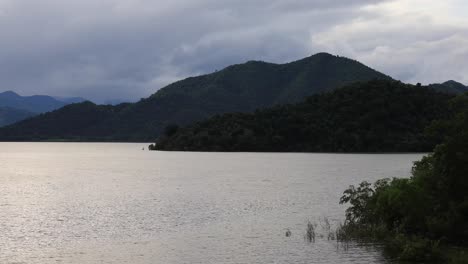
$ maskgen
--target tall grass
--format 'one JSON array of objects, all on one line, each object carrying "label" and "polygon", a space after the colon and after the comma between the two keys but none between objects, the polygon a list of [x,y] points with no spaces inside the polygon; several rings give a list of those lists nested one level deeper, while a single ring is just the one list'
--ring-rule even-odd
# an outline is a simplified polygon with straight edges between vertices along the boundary
[{"label": "tall grass", "polygon": [[316,233],[315,231],[317,224],[314,224],[309,221],[307,225],[306,233],[305,237],[308,242],[315,242],[316,237]]}]

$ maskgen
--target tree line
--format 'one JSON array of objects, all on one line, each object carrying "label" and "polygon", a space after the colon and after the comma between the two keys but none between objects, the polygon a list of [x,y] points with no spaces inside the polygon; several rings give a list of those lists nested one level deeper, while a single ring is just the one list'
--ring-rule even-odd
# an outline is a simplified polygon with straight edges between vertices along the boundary
[{"label": "tree line", "polygon": [[311,96],[301,103],[282,105],[258,110],[252,113],[229,113],[215,116],[209,119],[181,128],[175,125],[169,125],[155,143],[154,149],[184,151],[247,151],[268,152],[272,151],[287,152],[428,152],[442,139],[440,135],[426,133],[426,129],[433,121],[447,118],[454,114],[449,102],[455,95],[435,91],[427,87],[410,85],[396,81],[376,80],[363,83],[356,83],[330,92]]}]

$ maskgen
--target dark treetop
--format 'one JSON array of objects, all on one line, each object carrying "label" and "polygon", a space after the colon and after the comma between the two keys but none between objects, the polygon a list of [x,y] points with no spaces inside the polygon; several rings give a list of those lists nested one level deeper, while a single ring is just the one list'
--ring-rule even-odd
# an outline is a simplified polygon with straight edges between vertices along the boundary
[{"label": "dark treetop", "polygon": [[383,179],[376,182],[373,187],[369,182],[363,182],[358,186],[351,186],[344,193],[340,203],[349,203],[350,207],[346,210],[346,221],[340,232],[342,237],[354,239],[378,239],[385,243],[387,249],[401,260],[409,260],[424,263],[468,263],[468,257],[466,253],[468,237],[468,100],[468,94],[463,94],[450,101],[450,108],[454,113],[451,118],[440,120],[430,126],[429,133],[441,135],[442,142],[432,152],[414,165],[411,178],[405,178]]}]

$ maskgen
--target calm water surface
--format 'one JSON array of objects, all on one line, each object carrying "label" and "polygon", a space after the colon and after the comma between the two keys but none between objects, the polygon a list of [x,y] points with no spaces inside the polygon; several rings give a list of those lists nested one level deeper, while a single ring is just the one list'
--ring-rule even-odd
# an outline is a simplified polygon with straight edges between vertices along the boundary
[{"label": "calm water surface", "polygon": [[[326,238],[317,238],[316,243],[308,243],[304,238],[308,221],[318,223],[317,232],[326,236],[323,217],[327,217],[333,226],[343,220],[345,207],[338,204],[342,191],[350,185],[366,180],[371,181],[386,177],[408,177],[413,160],[421,159],[421,154],[370,155],[350,154],[207,153],[155,152],[143,151],[144,144],[35,143],[0,143],[0,263],[145,263],[372,263],[386,263],[378,246],[352,244],[346,248]],[[292,233],[291,237],[284,236],[288,228]]]}]

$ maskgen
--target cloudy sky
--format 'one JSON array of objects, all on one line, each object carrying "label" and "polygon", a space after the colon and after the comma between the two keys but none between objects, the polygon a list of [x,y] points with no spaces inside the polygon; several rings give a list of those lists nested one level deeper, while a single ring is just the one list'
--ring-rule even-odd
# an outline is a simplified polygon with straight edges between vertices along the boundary
[{"label": "cloudy sky", "polygon": [[323,51],[356,59],[397,79],[407,82],[433,83],[453,79],[468,84],[468,1],[462,0],[202,0],[0,0],[0,90],[13,90],[23,95],[46,94],[61,96],[81,96],[100,102],[113,99],[135,100],[149,95],[170,82],[186,77],[211,72],[229,65],[250,60],[261,60],[280,63],[292,61]]}]

